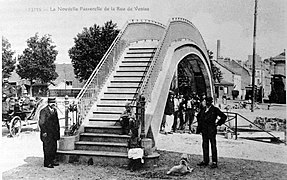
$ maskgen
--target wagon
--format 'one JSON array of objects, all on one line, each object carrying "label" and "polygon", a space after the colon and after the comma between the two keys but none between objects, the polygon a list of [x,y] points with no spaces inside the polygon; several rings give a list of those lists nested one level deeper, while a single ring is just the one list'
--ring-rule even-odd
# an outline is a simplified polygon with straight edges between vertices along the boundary
[{"label": "wagon", "polygon": [[23,104],[14,101],[9,109],[9,110],[5,112],[4,113],[2,109],[2,122],[8,129],[11,137],[13,137],[17,136],[21,133],[22,125],[25,124],[29,124],[29,121],[35,121],[35,116],[37,109],[43,100],[44,99],[39,99],[34,106],[27,109],[23,108]]}]

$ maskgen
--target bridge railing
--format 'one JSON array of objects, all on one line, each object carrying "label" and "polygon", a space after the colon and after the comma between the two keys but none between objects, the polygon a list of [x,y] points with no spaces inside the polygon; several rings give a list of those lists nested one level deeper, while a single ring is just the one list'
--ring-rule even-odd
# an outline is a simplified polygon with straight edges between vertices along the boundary
[{"label": "bridge railing", "polygon": [[126,46],[126,45],[125,41],[122,41],[121,38],[124,32],[126,27],[125,27],[117,36],[108,50],[102,58],[100,62],[95,69],[76,98],[78,102],[79,115],[79,119],[83,120],[86,116],[93,104],[93,103],[97,101],[98,96],[110,73],[113,71],[114,67],[121,55]]},{"label": "bridge railing", "polygon": [[[77,97],[78,105],[78,109],[79,117],[80,121],[84,120],[87,114],[94,103],[98,100],[98,96],[106,82],[109,77],[110,73],[114,70],[116,64],[120,58],[125,49],[130,43],[147,39],[152,39],[159,40],[159,34],[162,34],[162,29],[166,28],[164,25],[154,21],[148,20],[130,20],[125,24],[123,28],[113,42],[89,78],[80,92]],[[144,26],[150,25],[150,29]],[[139,25],[143,25],[142,28],[139,28]]]},{"label": "bridge railing", "polygon": [[278,141],[279,142],[284,142],[278,138],[271,133],[267,131],[266,130],[255,123],[251,121],[245,117],[238,113],[232,112],[223,112],[227,115],[227,119],[224,125],[233,130],[234,130],[235,139],[239,138],[238,137],[238,128],[244,126],[239,126],[238,123],[239,117],[240,119],[241,120],[249,123],[249,125],[243,127],[247,127],[252,128],[253,126],[260,130],[261,131],[268,134]]}]

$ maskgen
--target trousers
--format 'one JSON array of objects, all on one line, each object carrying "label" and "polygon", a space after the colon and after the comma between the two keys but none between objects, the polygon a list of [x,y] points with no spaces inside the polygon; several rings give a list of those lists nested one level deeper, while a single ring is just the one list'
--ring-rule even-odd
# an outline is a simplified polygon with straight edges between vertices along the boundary
[{"label": "trousers", "polygon": [[165,119],[166,119],[164,131],[167,132],[171,132],[172,127],[174,120],[174,115],[165,115]]},{"label": "trousers", "polygon": [[46,166],[50,164],[53,164],[56,156],[57,146],[57,140],[55,140],[51,138],[48,138],[43,141],[44,160],[44,166]]},{"label": "trousers", "polygon": [[209,141],[211,145],[212,157],[212,162],[217,162],[218,160],[217,155],[216,138],[216,134],[214,134],[202,133],[202,138],[203,142],[202,140],[203,156],[203,160],[205,163],[209,163]]}]

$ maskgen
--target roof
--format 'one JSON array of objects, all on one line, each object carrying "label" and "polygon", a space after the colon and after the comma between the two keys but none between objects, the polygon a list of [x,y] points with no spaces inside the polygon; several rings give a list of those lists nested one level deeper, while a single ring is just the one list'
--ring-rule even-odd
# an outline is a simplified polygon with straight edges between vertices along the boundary
[{"label": "roof", "polygon": [[75,88],[79,88],[83,87],[84,84],[79,82],[79,80],[75,78],[74,69],[72,65],[73,64],[56,64],[56,72],[57,72],[59,76],[58,77],[54,82],[54,84],[58,85],[59,84],[62,82],[67,81],[72,81],[72,87]]},{"label": "roof", "polygon": [[234,84],[228,81],[222,79],[220,83],[215,83],[215,85],[220,85],[233,86]]},{"label": "roof", "polygon": [[226,69],[232,73],[237,75],[241,75],[241,71],[240,73],[237,72],[233,69],[227,65],[227,64],[216,61],[213,62],[215,62],[222,67]]},{"label": "roof", "polygon": [[272,59],[274,62],[279,61],[286,61],[285,51],[283,52],[278,55],[274,57],[272,57]]},{"label": "roof", "polygon": [[[58,77],[55,81],[52,82],[56,85],[57,85],[64,81],[65,79],[69,81],[72,81],[72,88],[82,88],[84,84],[79,82],[79,80],[75,78],[74,69],[72,65],[73,64],[55,64],[56,66],[56,72],[57,72],[59,76]],[[21,79],[19,75],[17,74],[15,70],[12,73],[11,77],[8,79],[10,83],[11,82],[15,82],[19,83]]]}]

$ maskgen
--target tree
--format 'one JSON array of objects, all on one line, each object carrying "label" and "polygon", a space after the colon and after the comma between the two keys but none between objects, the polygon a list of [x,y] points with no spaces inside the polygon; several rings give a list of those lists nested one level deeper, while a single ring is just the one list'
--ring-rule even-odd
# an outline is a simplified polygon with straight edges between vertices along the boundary
[{"label": "tree", "polygon": [[6,38],[2,36],[2,78],[6,78],[10,77],[15,68],[16,60],[16,58],[13,59],[14,52],[9,48],[11,48],[11,44],[9,42]]},{"label": "tree", "polygon": [[222,74],[219,68],[214,65],[213,60],[213,52],[209,50],[207,50],[208,55],[210,60],[211,68],[213,76],[214,81],[218,81],[220,83],[222,79],[223,79]]},{"label": "tree", "polygon": [[39,37],[37,32],[35,35],[27,40],[27,45],[28,47],[24,50],[22,55],[19,56],[18,61],[19,59],[19,63],[17,66],[16,73],[23,79],[29,79],[32,85],[33,80],[36,80],[41,82],[42,83],[49,83],[54,80],[58,77],[58,75],[55,70],[56,66],[54,62],[59,51],[55,50],[56,46],[52,44],[51,36],[49,35],[44,35],[43,37]]},{"label": "tree", "polygon": [[116,29],[117,25],[111,21],[107,21],[102,28],[96,24],[88,28],[84,28],[82,32],[77,34],[74,40],[75,45],[69,50],[69,55],[72,60],[72,63],[74,68],[74,72],[76,76],[81,82],[87,80],[90,76],[102,58],[105,53],[108,49],[120,31]]}]

